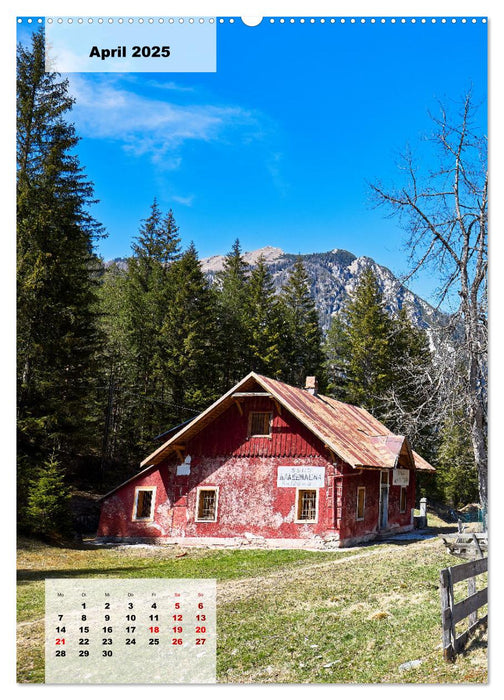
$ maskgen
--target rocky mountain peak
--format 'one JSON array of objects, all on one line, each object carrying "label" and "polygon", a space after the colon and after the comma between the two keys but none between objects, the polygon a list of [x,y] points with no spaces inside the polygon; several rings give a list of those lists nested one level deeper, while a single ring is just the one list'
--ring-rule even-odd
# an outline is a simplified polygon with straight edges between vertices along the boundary
[{"label": "rocky mountain peak", "polygon": [[[413,323],[420,327],[429,328],[433,323],[437,323],[442,315],[425,301],[406,288],[389,269],[380,265],[368,256],[356,256],[348,251],[336,248],[327,252],[298,255],[286,253],[279,248],[270,245],[242,255],[247,263],[253,267],[262,254],[272,274],[278,292],[287,281],[291,270],[297,258],[301,258],[311,282],[311,291],[318,309],[323,329],[328,330],[332,317],[339,312],[357,285],[363,272],[368,268],[373,269],[389,312],[395,316],[405,306]],[[225,256],[213,256],[201,260],[203,269],[211,280],[222,269]]]},{"label": "rocky mountain peak", "polygon": [[[242,255],[246,263],[252,266],[255,266],[262,255],[266,263],[270,264],[282,257],[284,255],[284,251],[278,247],[266,246],[250,252],[247,252]],[[225,257],[224,255],[215,255],[210,257],[204,258],[201,261],[202,268],[205,273],[214,274],[221,271],[223,268]]]}]

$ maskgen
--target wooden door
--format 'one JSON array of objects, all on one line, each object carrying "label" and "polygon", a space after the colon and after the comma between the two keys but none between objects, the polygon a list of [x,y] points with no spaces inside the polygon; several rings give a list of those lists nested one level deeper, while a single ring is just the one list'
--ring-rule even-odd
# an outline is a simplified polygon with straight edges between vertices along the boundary
[{"label": "wooden door", "polygon": [[387,528],[388,524],[388,511],[389,489],[389,475],[388,471],[382,471],[380,474],[380,490],[379,513],[378,529],[383,530]]}]

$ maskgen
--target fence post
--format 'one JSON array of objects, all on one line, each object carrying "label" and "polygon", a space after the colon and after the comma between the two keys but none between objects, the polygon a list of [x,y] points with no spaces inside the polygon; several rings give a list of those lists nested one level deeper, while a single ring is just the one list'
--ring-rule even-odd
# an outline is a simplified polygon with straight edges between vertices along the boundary
[{"label": "fence post", "polygon": [[446,661],[453,661],[455,657],[455,652],[452,633],[453,623],[451,609],[451,602],[453,598],[451,587],[451,577],[448,569],[443,569],[440,574],[440,590],[441,596],[442,626],[443,655]]},{"label": "fence post", "polygon": [[420,515],[418,516],[414,516],[414,527],[419,529],[423,529],[427,527],[427,499],[424,497],[420,499],[419,505]]},{"label": "fence post", "polygon": [[[468,598],[476,592],[476,577],[474,576],[469,578],[467,588],[468,594]],[[468,621],[470,627],[477,622],[478,618],[478,610],[473,611],[468,617]]]}]

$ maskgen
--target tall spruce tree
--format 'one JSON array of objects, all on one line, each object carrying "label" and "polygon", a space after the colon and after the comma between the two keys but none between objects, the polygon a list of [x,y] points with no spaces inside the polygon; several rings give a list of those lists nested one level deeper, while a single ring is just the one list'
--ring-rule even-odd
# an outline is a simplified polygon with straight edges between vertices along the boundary
[{"label": "tall spruce tree", "polygon": [[326,360],[329,382],[328,392],[340,400],[366,408],[396,434],[406,435],[428,460],[434,458],[436,448],[439,425],[433,361],[426,332],[414,326],[404,306],[396,317],[392,317],[386,310],[376,277],[369,267],[362,275],[353,295],[344,306],[342,313],[334,318],[325,343]]},{"label": "tall spruce tree", "polygon": [[349,344],[344,320],[341,314],[337,314],[332,317],[330,326],[325,339],[323,347],[325,359],[325,373],[327,384],[327,391],[329,395],[343,402],[347,401],[348,397],[348,364],[350,355]]},{"label": "tall spruce tree", "polygon": [[402,306],[397,318],[392,319],[392,334],[390,340],[391,362],[391,377],[389,386],[384,393],[382,416],[389,428],[397,433],[407,435],[418,450],[428,459],[433,458],[437,446],[438,418],[435,406],[434,370],[432,357],[426,332],[422,329],[414,326],[408,315],[406,307]]},{"label": "tall spruce tree", "polygon": [[363,272],[353,295],[345,306],[344,317],[346,340],[348,351],[346,370],[347,377],[346,400],[369,410],[378,417],[382,416],[384,405],[384,396],[391,383],[393,371],[393,352],[391,342],[393,331],[392,322],[384,306],[383,299],[376,277],[370,267]]},{"label": "tall spruce tree", "polygon": [[179,228],[176,224],[173,212],[170,208],[168,215],[163,216],[155,197],[154,199],[149,217],[143,221],[138,236],[132,245],[132,249],[137,260],[143,263],[151,273],[157,264],[162,271],[166,272],[168,265],[180,256],[180,239],[178,235]]},{"label": "tall spruce tree", "polygon": [[100,429],[97,433],[101,440],[102,477],[104,477],[107,463],[120,460],[122,468],[132,462],[136,465],[134,439],[138,410],[137,391],[132,392],[131,387],[136,378],[136,369],[134,363],[134,356],[129,329],[127,274],[115,262],[104,270],[98,293],[99,303],[99,326],[103,339],[100,355],[99,377],[100,381],[97,396]]},{"label": "tall spruce tree", "polygon": [[323,389],[324,383],[324,357],[322,349],[322,332],[314,300],[310,292],[310,282],[301,258],[297,259],[290,272],[289,279],[283,287],[280,297],[280,301],[286,327],[284,338],[286,342],[283,349],[283,357],[286,362],[286,368],[284,379],[288,382],[297,386],[303,386],[307,375],[317,376],[319,388]]},{"label": "tall spruce tree", "polygon": [[21,509],[26,505],[26,473],[34,463],[42,464],[53,451],[58,460],[78,450],[86,419],[86,406],[92,367],[91,362],[97,343],[94,309],[95,297],[93,272],[96,262],[93,252],[93,239],[101,234],[101,228],[88,212],[93,196],[92,186],[85,178],[74,150],[78,141],[73,125],[65,121],[74,101],[68,94],[68,82],[53,73],[45,73],[44,56],[44,34],[42,30],[34,34],[29,49],[19,45],[17,55],[17,352],[18,414],[19,441],[18,452],[20,468],[18,491]]},{"label": "tall spruce tree", "polygon": [[138,236],[132,245],[133,255],[129,258],[126,279],[126,319],[131,357],[129,365],[130,372],[123,382],[136,402],[135,412],[136,418],[132,424],[136,438],[139,454],[169,419],[169,412],[170,390],[164,370],[164,356],[165,350],[160,333],[168,310],[173,301],[173,289],[171,283],[171,268],[180,257],[180,245],[179,230],[171,210],[164,217],[154,198],[149,217],[142,222]]},{"label": "tall spruce tree", "polygon": [[263,256],[261,256],[251,274],[247,290],[247,297],[245,305],[247,330],[249,339],[248,354],[248,363],[250,370],[274,377],[281,377],[286,368],[286,362],[282,355],[282,337],[285,330],[285,324],[274,288],[272,276],[267,267]]},{"label": "tall spruce tree", "polygon": [[248,279],[250,268],[243,258],[239,240],[236,239],[231,250],[224,259],[223,270],[216,275],[218,321],[220,326],[219,362],[222,378],[222,387],[229,387],[237,382],[250,371],[247,361],[247,349],[250,343],[245,309],[246,305]]},{"label": "tall spruce tree", "polygon": [[162,350],[160,357],[159,371],[167,383],[172,403],[171,410],[172,421],[177,422],[190,418],[219,395],[220,390],[217,384],[217,370],[215,353],[217,332],[216,321],[216,303],[215,296],[202,270],[195,247],[192,243],[187,251],[170,267],[170,282],[171,296],[163,324],[159,330],[160,346]]},{"label": "tall spruce tree", "polygon": [[457,508],[478,501],[478,475],[472,450],[470,430],[467,424],[467,418],[459,411],[458,414],[446,417],[442,425],[441,438],[436,464],[437,472],[436,477],[437,487],[445,503]]}]

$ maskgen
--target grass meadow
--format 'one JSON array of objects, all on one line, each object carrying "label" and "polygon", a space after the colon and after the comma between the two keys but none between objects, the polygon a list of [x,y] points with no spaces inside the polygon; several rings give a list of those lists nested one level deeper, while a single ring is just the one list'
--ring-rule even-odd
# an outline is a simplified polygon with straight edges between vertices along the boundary
[{"label": "grass meadow", "polygon": [[[439,536],[430,539],[384,543],[332,551],[228,549],[183,549],[173,546],[126,546],[98,547],[90,541],[78,546],[51,545],[26,539],[18,541],[18,631],[17,682],[22,683],[44,683],[44,580],[49,577],[168,578],[217,578],[217,679],[219,683],[487,683],[487,634],[480,631],[453,664],[443,661],[441,642],[439,570],[461,562],[446,552]],[[465,597],[465,581],[455,595]]]}]

